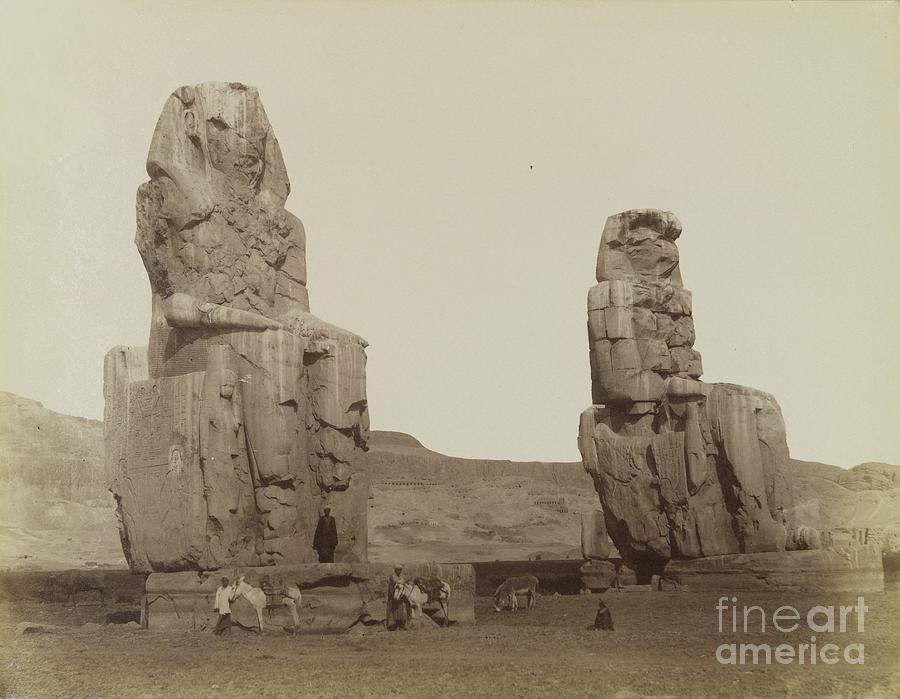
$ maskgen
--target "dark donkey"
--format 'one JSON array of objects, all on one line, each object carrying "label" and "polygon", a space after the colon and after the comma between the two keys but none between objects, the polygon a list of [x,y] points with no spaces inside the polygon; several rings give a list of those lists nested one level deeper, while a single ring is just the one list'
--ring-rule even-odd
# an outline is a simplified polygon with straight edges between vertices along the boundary
[{"label": "dark donkey", "polygon": [[538,580],[535,576],[529,575],[522,575],[509,578],[502,583],[497,589],[495,593],[495,611],[501,611],[501,605],[505,599],[509,605],[511,611],[516,611],[518,608],[517,594],[525,594],[527,598],[527,608],[532,609],[535,605],[538,587]]}]

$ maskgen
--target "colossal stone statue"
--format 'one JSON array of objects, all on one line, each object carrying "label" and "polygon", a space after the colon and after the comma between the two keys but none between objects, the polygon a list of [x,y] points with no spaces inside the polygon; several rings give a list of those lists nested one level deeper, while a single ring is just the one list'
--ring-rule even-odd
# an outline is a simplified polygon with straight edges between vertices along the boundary
[{"label": "colossal stone statue", "polygon": [[653,210],[631,210],[609,217],[600,242],[596,273],[598,284],[589,291],[587,308],[593,405],[580,416],[579,445],[585,468],[592,477],[602,502],[607,531],[625,560],[643,574],[659,572],[668,560],[726,554],[784,550],[788,533],[785,511],[792,504],[788,478],[789,457],[783,418],[774,397],[752,388],[728,384],[707,384],[699,380],[702,373],[700,354],[692,348],[695,339],[691,293],[682,286],[676,242],[682,226],[672,213]]},{"label": "colossal stone statue", "polygon": [[290,188],[281,152],[256,90],[238,83],[209,83],[177,89],[167,100],[154,132],[147,163],[150,180],[138,188],[136,243],[149,277],[152,293],[152,317],[148,350],[116,347],[105,357],[105,433],[107,466],[120,517],[120,531],[126,558],[134,571],[207,570],[236,565],[255,566],[313,562],[312,538],[321,505],[328,501],[340,528],[337,561],[365,561],[368,484],[360,466],[368,437],[364,339],[320,320],[309,313],[303,224],[283,207]]}]

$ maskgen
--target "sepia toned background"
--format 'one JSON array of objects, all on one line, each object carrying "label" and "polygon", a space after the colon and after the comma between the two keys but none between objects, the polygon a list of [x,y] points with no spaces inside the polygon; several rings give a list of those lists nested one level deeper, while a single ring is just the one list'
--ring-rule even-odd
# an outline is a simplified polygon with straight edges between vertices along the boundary
[{"label": "sepia toned background", "polygon": [[707,381],[729,381],[769,390],[782,404],[793,456],[847,466],[868,460],[899,461],[898,282],[898,25],[896,3],[258,3],[216,2],[2,3],[0,56],[3,74],[0,179],[0,389],[37,399],[60,413],[102,417],[102,357],[113,344],[144,345],[149,323],[150,287],[134,245],[134,201],[155,120],[174,88],[207,80],[240,81],[258,87],[294,186],[287,205],[307,226],[312,311],[369,339],[368,386],[373,428],[407,430],[438,451],[472,457],[576,461],[577,417],[590,398],[584,304],[605,216],[632,207],[672,209],[685,226],[680,245],[685,286],[693,291],[695,323]]}]

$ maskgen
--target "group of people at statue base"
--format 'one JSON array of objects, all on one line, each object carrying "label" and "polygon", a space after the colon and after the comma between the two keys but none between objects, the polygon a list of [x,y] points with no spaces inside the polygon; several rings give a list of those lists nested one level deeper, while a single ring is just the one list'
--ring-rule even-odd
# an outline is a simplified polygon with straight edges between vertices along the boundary
[{"label": "group of people at statue base", "polygon": [[[406,597],[397,594],[397,588],[407,583],[403,575],[403,566],[398,563],[389,579],[387,594],[387,629],[392,630],[407,630],[411,612],[410,604]],[[326,505],[317,525],[312,546],[316,551],[320,563],[332,563],[338,542],[336,523],[334,517],[330,515],[331,507]],[[223,577],[215,595],[215,604],[214,609],[219,615],[213,634],[222,635],[230,632],[231,622],[231,604],[234,600],[236,593],[228,578]]]},{"label": "group of people at statue base", "polygon": [[[409,630],[409,621],[411,614],[411,607],[407,596],[395,594],[398,587],[406,585],[402,564],[397,564],[394,568],[394,573],[389,577],[387,603],[386,626],[388,630]],[[615,629],[610,609],[602,598],[600,598],[594,622],[588,629],[592,630],[611,631]]]},{"label": "group of people at statue base", "polygon": [[[386,626],[388,630],[409,630],[409,621],[411,617],[411,605],[406,596],[398,593],[396,589],[406,585],[402,564],[396,564],[388,582],[387,601]],[[314,536],[313,547],[316,551],[320,563],[331,563],[334,559],[334,552],[338,542],[335,518],[330,515],[331,507],[326,505],[317,525]],[[227,577],[223,577],[215,596],[215,610],[219,615],[217,623],[213,631],[217,636],[230,632],[231,620],[230,605],[236,594]],[[609,609],[601,598],[594,624],[591,628],[599,630],[613,630],[613,623]]]},{"label": "group of people at statue base", "polygon": [[[313,548],[316,552],[320,563],[334,563],[334,552],[338,543],[338,538],[335,518],[331,514],[331,505],[326,505],[323,509],[324,514],[320,516],[314,535]],[[227,577],[223,577],[215,595],[215,604],[214,609],[219,615],[213,632],[216,636],[230,633],[231,621],[231,613],[230,604],[234,601],[236,593]]]},{"label": "group of people at statue base", "polygon": [[[397,594],[397,588],[406,585],[402,564],[397,564],[389,579],[387,594],[387,606],[386,625],[389,630],[408,630],[411,613],[410,603],[405,596]],[[219,615],[212,634],[221,635],[230,633],[231,623],[231,604],[234,600],[236,595],[235,589],[231,584],[229,578],[223,577],[220,585],[215,592],[215,604],[214,609]]]}]

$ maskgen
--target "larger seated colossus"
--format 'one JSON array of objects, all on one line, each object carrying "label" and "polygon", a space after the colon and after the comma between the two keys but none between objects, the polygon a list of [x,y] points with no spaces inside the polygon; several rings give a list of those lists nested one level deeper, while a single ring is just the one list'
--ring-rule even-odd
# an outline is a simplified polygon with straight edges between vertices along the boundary
[{"label": "larger seated colossus", "polygon": [[365,340],[310,315],[303,224],[283,207],[290,190],[282,155],[256,90],[238,83],[208,83],[177,89],[167,100],[154,132],[147,162],[149,181],[138,187],[136,242],[153,290],[149,348],[113,348],[105,360],[105,438],[110,487],[118,504],[122,544],[133,571],[211,570],[231,565],[255,566],[316,561],[311,543],[320,506],[330,503],[340,529],[336,561],[366,561],[367,482],[360,468],[369,433],[365,378]]}]

